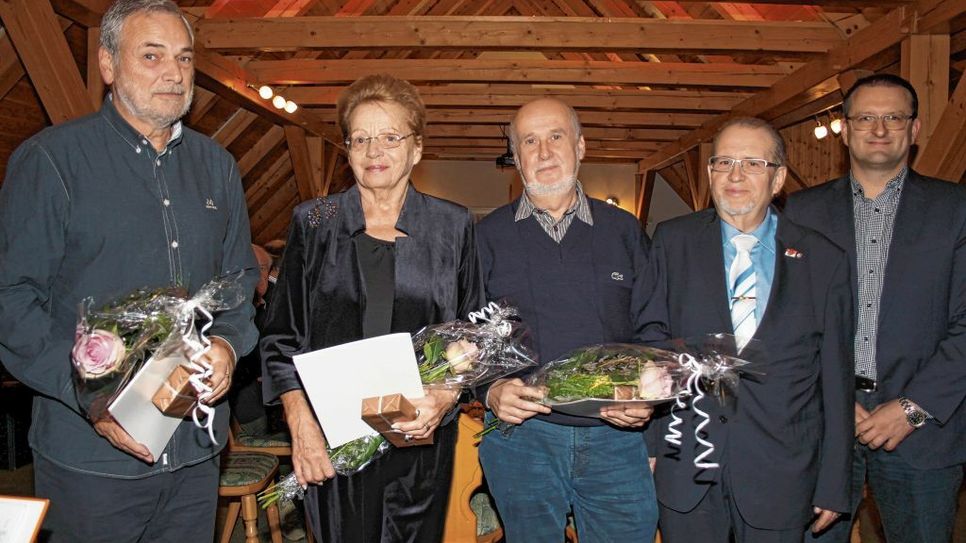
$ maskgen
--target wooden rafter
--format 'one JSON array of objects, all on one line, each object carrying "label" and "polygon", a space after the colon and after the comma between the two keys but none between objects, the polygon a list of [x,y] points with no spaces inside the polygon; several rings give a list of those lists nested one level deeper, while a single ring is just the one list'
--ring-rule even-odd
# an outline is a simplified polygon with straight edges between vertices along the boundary
[{"label": "wooden rafter", "polygon": [[586,84],[704,86],[766,88],[787,75],[790,70],[784,66],[722,64],[580,61],[480,60],[408,60],[360,59],[351,61],[337,60],[276,60],[251,62],[247,67],[256,80],[270,84],[346,83],[372,73],[388,73],[396,77],[412,81],[432,81],[562,83],[582,82]]},{"label": "wooden rafter", "polygon": [[284,129],[280,126],[274,126],[262,136],[238,161],[239,169],[242,176],[246,176],[270,151],[282,142],[285,136]]},{"label": "wooden rafter", "polygon": [[0,16],[6,29],[51,121],[58,123],[79,117],[94,111],[90,98],[51,4],[46,0],[0,0]]},{"label": "wooden rafter", "polygon": [[661,167],[673,161],[678,155],[702,141],[708,141],[718,127],[729,119],[738,116],[752,116],[763,115],[805,93],[814,86],[830,80],[835,85],[834,77],[837,73],[854,67],[885,49],[896,45],[911,31],[926,32],[962,13],[964,9],[961,0],[922,0],[913,8],[897,8],[867,27],[857,32],[843,44],[835,48],[825,55],[806,64],[765,90],[737,105],[730,112],[720,115],[684,137],[639,163],[639,171]]},{"label": "wooden rafter", "polygon": [[256,18],[227,20],[209,19],[198,21],[197,38],[206,48],[217,50],[365,49],[438,49],[596,51],[702,52],[707,51],[774,51],[798,53],[823,53],[844,41],[837,29],[828,23],[711,21],[707,20],[677,21],[636,18],[530,17],[379,16],[375,17],[332,17]]},{"label": "wooden rafter", "polygon": [[914,164],[914,168],[921,173],[953,181],[960,181],[966,173],[966,154],[963,150],[966,146],[966,76],[961,76],[953,93],[944,111],[936,124],[932,137],[928,145],[921,149]]}]

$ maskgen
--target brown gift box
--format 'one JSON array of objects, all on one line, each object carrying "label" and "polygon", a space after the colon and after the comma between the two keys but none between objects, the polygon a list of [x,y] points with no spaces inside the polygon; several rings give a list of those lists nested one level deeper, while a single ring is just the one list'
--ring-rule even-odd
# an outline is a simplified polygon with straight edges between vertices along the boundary
[{"label": "brown gift box", "polygon": [[165,415],[183,418],[188,415],[195,404],[197,399],[195,389],[188,380],[195,372],[183,365],[178,365],[171,373],[166,381],[155,393],[152,399],[155,406]]},{"label": "brown gift box", "polygon": [[362,419],[379,432],[391,443],[397,447],[406,447],[418,445],[428,445],[433,443],[433,436],[421,439],[414,439],[407,441],[404,434],[392,429],[391,425],[397,422],[406,422],[414,420],[417,416],[415,407],[404,397],[399,393],[377,397],[363,398],[362,403]]}]

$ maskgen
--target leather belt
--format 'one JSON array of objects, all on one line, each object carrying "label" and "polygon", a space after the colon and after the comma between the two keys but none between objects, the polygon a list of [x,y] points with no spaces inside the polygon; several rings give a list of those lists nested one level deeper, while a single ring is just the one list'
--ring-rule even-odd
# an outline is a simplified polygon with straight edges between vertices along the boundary
[{"label": "leather belt", "polygon": [[863,377],[857,376],[855,378],[855,390],[859,391],[868,392],[873,392],[877,390],[877,381]]}]

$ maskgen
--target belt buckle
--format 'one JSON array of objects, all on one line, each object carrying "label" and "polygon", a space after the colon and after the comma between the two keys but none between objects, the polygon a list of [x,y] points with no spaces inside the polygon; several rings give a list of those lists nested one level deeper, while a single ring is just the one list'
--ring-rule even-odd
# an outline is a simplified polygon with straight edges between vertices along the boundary
[{"label": "belt buckle", "polygon": [[868,392],[872,392],[876,391],[877,387],[877,381],[863,377],[855,376],[855,389],[859,391]]}]

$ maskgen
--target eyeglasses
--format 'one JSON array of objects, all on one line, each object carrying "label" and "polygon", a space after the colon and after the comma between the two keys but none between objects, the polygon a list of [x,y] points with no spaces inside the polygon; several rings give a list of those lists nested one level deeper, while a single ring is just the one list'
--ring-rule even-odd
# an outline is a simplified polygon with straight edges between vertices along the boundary
[{"label": "eyeglasses", "polygon": [[860,131],[869,131],[875,129],[880,119],[887,130],[899,130],[904,129],[907,125],[909,120],[913,118],[911,115],[902,115],[888,114],[879,116],[873,115],[863,115],[846,118],[851,122],[854,129]]},{"label": "eyeglasses", "polygon": [[354,151],[366,149],[371,141],[377,141],[381,149],[390,149],[399,147],[405,139],[415,135],[415,133],[411,133],[403,136],[396,134],[382,134],[375,136],[357,136],[345,139],[344,143],[347,149]]},{"label": "eyeglasses", "polygon": [[743,173],[751,175],[762,174],[766,172],[768,167],[780,167],[781,164],[774,163],[764,159],[751,158],[747,159],[738,159],[725,156],[712,156],[709,160],[709,164],[712,170],[718,172],[731,172],[737,164]]}]

